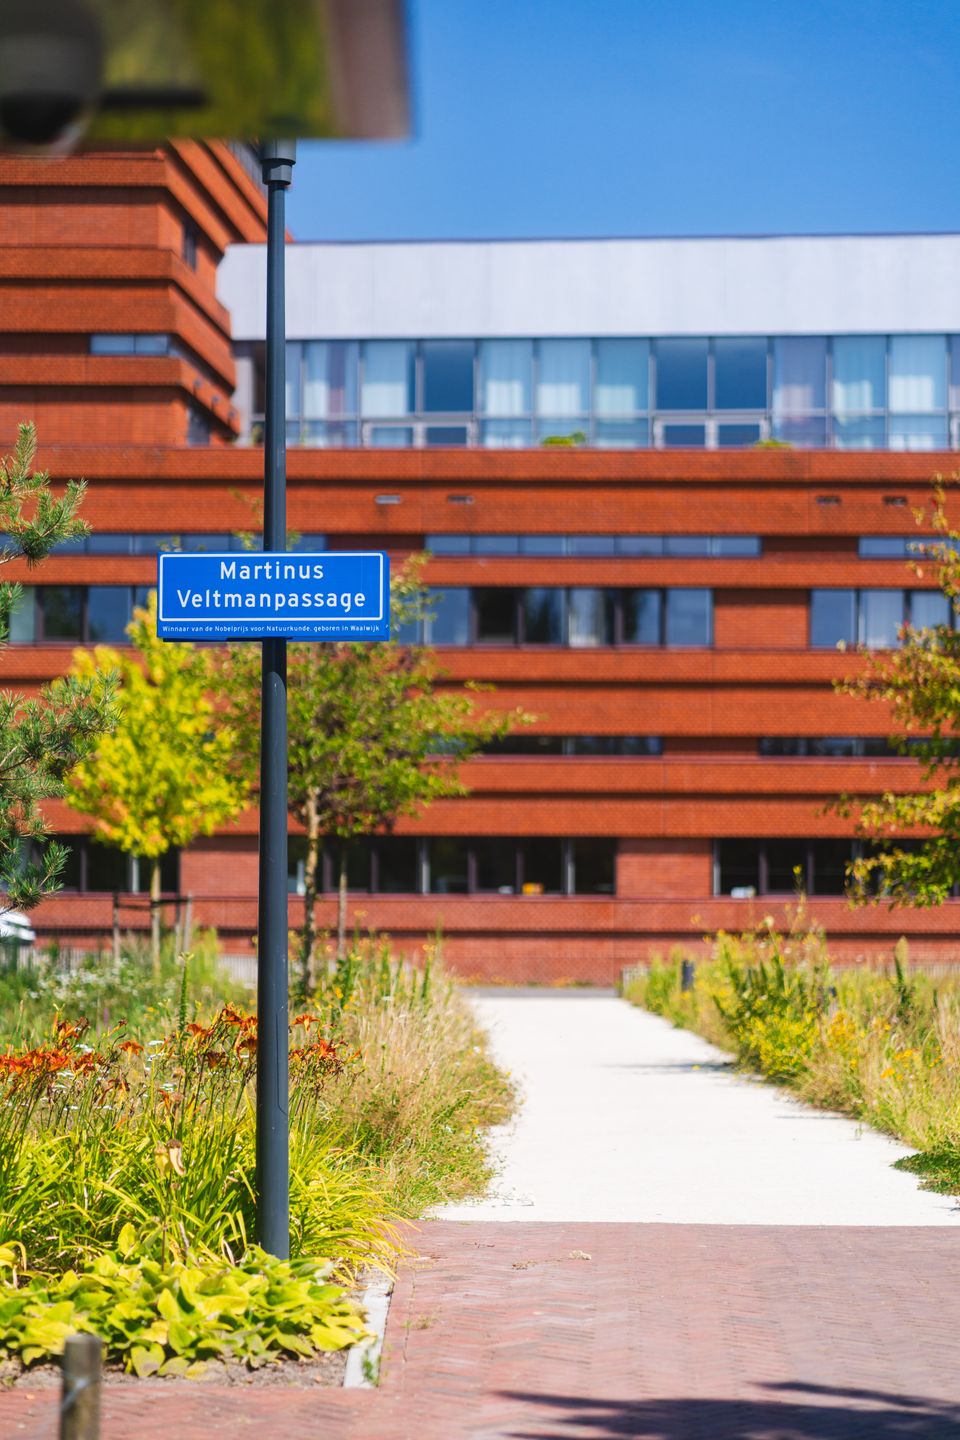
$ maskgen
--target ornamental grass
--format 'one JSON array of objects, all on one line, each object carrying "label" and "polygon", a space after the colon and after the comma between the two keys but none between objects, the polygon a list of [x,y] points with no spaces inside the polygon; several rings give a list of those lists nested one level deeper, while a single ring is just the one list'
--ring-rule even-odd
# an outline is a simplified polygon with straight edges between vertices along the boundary
[{"label": "ornamental grass", "polygon": [[919,1153],[897,1163],[921,1175],[929,1187],[960,1194],[960,978],[936,979],[910,967],[906,940],[898,941],[888,970],[832,965],[825,935],[809,921],[801,901],[786,932],[778,929],[771,918],[741,935],[717,934],[708,958],[697,962],[693,988],[682,990],[682,954],[676,953],[625,984],[625,998],[700,1034],[734,1056],[738,1065],[790,1086],[805,1101],[858,1118],[903,1141]]}]

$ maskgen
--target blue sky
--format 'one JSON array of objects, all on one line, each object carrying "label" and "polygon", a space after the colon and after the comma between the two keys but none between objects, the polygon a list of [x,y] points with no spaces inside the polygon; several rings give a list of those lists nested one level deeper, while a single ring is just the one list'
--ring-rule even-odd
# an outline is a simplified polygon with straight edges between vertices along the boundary
[{"label": "blue sky", "polygon": [[413,238],[708,234],[960,229],[960,182],[956,151],[960,132],[960,2],[954,0],[604,0],[412,0],[412,58],[416,133],[411,142],[388,144],[303,144],[288,205],[289,224],[297,239]]}]

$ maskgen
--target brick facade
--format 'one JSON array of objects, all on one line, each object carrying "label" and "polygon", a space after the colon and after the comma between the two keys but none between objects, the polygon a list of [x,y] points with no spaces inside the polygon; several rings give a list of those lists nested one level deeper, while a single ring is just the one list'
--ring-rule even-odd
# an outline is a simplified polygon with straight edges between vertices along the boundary
[{"label": "brick facade", "polygon": [[[401,949],[416,953],[440,926],[447,954],[466,974],[495,979],[610,980],[620,966],[784,909],[782,899],[736,900],[712,895],[714,842],[721,838],[843,837],[850,824],[824,806],[834,796],[910,787],[918,776],[907,760],[772,759],[758,755],[759,736],[884,735],[883,712],[832,689],[860,663],[853,656],[809,649],[809,591],[816,587],[923,587],[899,561],[860,561],[857,536],[909,533],[935,471],[952,469],[955,456],[755,450],[717,452],[605,452],[552,449],[529,451],[291,451],[288,460],[290,525],[329,536],[331,547],[384,546],[398,562],[435,533],[759,534],[764,550],[758,559],[445,557],[431,560],[427,581],[440,586],[699,586],[714,590],[714,645],[702,650],[479,647],[448,650],[442,661],[452,684],[475,678],[497,687],[481,703],[530,711],[545,735],[646,735],[663,737],[663,754],[649,757],[488,757],[465,768],[470,793],[399,827],[400,835],[616,838],[616,895],[352,895],[352,918],[392,935]],[[127,154],[98,150],[56,164],[0,159],[0,198],[8,219],[0,239],[0,430],[9,446],[18,420],[36,420],[43,464],[58,478],[83,475],[90,485],[84,513],[96,531],[193,532],[247,529],[262,479],[262,450],[237,447],[229,317],[214,295],[215,269],[227,243],[264,238],[264,198],[225,146],[185,143]],[[181,860],[181,891],[193,895],[195,919],[219,926],[226,950],[249,950],[256,925],[256,816],[248,813],[228,833],[198,843]],[[852,911],[840,899],[821,899],[813,907],[845,959],[885,953],[906,932],[918,958],[953,958],[956,904],[931,912]],[[150,556],[53,556],[38,573],[10,565],[6,578],[53,585],[150,585],[156,576]],[[36,918],[42,934],[96,947],[109,933],[113,905],[108,895],[63,895],[41,906]],[[52,644],[4,651],[4,683],[28,692],[67,667],[72,647]],[[169,334],[173,355],[92,356],[91,334]],[[83,830],[81,818],[53,804],[50,823],[61,834]],[[188,419],[200,412],[209,428],[209,445],[186,446]],[[181,253],[187,225],[196,240],[195,266]],[[334,924],[333,900],[324,898],[320,924]],[[303,902],[290,898],[291,924]]]}]

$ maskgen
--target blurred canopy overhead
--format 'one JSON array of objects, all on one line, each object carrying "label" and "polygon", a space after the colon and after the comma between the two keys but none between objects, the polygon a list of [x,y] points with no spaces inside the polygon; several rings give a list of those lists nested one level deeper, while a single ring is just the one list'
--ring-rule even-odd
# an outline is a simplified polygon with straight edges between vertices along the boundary
[{"label": "blurred canopy overhead", "polygon": [[[389,138],[407,135],[409,122],[406,47],[405,0],[134,0],[39,0],[32,13],[63,18],[63,28],[71,27],[79,11],[92,31],[99,27],[101,87],[87,131],[92,139],[152,142],[172,135],[219,136],[247,140],[293,135],[304,137]],[[8,42],[1,16],[0,47]]]}]

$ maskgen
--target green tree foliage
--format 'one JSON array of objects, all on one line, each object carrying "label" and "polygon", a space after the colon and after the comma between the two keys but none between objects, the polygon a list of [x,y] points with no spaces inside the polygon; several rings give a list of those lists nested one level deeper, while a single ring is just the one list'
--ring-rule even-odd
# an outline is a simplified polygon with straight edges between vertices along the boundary
[{"label": "green tree foliage", "polygon": [[[289,813],[306,831],[305,918],[298,952],[303,991],[312,990],[316,929],[315,913],[324,839],[336,840],[339,851],[338,955],[342,961],[346,953],[347,861],[349,843],[358,837],[391,831],[400,817],[418,815],[433,799],[465,793],[458,768],[486,743],[527,719],[518,711],[506,714],[476,708],[477,685],[441,689],[442,674],[430,650],[391,642],[291,645],[288,655]],[[234,646],[225,665],[231,722],[240,734],[249,765],[255,765],[259,744],[259,655],[251,646]],[[391,610],[394,628],[423,614],[427,603],[419,561],[407,565],[392,581]]]},{"label": "green tree foliage", "polygon": [[[845,692],[887,705],[892,715],[892,744],[920,762],[922,787],[908,794],[887,793],[858,804],[843,796],[838,806],[843,813],[855,813],[859,833],[870,841],[869,853],[852,865],[853,897],[862,902],[873,899],[927,906],[941,903],[960,880],[960,633],[947,623],[927,629],[904,628],[900,649],[865,657],[865,670],[839,687]],[[913,569],[920,578],[932,573],[955,612],[960,613],[960,532],[953,528],[947,513],[947,482],[937,476],[929,519],[938,536],[933,543],[919,543]]]},{"label": "green tree foliage", "polygon": [[[40,862],[23,863],[29,844],[42,842],[47,833],[41,802],[64,795],[66,777],[111,725],[115,685],[107,672],[95,675],[57,679],[32,699],[5,692],[0,695],[0,884],[6,892],[5,905],[29,908],[57,888],[67,852],[61,845],[47,844]],[[46,557],[56,544],[87,534],[89,527],[77,517],[85,489],[84,482],[68,481],[61,496],[53,493],[47,472],[33,470],[37,438],[33,425],[22,424],[13,454],[0,461],[0,565],[23,557],[31,567]],[[9,637],[10,618],[22,598],[21,585],[0,582],[0,644]]]},{"label": "green tree foliage", "polygon": [[120,677],[117,725],[71,773],[66,797],[73,808],[94,819],[94,837],[151,862],[152,946],[155,965],[159,958],[160,858],[173,847],[184,847],[234,818],[246,803],[250,785],[236,762],[236,733],[218,717],[212,694],[216,678],[211,652],[192,645],[159,641],[156,629],[156,596],[152,594],[148,610],[137,610],[128,631],[134,650],[126,653],[106,647],[75,652],[73,672],[82,681],[113,673]]}]

